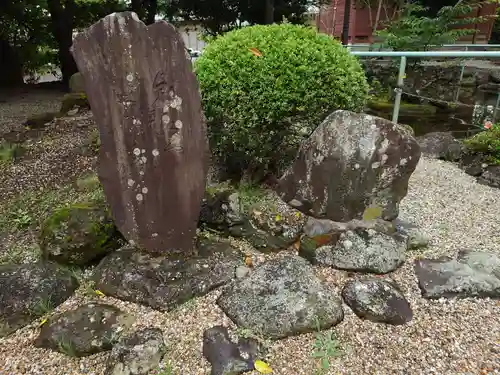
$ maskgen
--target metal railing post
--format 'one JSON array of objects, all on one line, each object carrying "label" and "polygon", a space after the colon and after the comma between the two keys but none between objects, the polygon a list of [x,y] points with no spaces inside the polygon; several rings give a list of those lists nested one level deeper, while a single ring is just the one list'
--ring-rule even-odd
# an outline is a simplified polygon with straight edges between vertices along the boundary
[{"label": "metal railing post", "polygon": [[[461,63],[461,71],[458,85],[457,90],[455,97],[455,102],[458,102],[461,88],[461,83],[463,79],[465,68],[465,60],[462,60]],[[468,47],[466,45],[465,47],[465,51],[468,51]]]},{"label": "metal railing post", "polygon": [[494,110],[493,115],[493,121],[496,122],[497,116],[497,112],[498,108],[500,105],[500,90],[497,95],[497,99]]},{"label": "metal railing post", "polygon": [[397,83],[397,87],[395,89],[396,94],[393,112],[392,121],[395,123],[399,122],[398,121],[399,113],[400,109],[402,94],[402,90],[404,82],[406,67],[406,56],[401,56]]}]

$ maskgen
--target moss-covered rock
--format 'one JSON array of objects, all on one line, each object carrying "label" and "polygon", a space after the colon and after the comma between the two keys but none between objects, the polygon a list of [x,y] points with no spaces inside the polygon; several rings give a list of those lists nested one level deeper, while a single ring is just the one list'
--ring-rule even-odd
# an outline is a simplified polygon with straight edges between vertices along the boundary
[{"label": "moss-covered rock", "polygon": [[43,222],[40,238],[40,245],[44,259],[49,259],[63,264],[78,265],[85,265],[100,258],[121,246],[122,238],[114,224],[108,208],[102,203],[88,203],[84,204],[76,204],[62,208],[54,212]]},{"label": "moss-covered rock", "polygon": [[469,138],[464,141],[464,145],[469,152],[477,154],[483,154],[488,163],[492,165],[500,165],[500,126],[494,125],[491,129],[480,132]]},{"label": "moss-covered rock", "polygon": [[25,122],[24,125],[29,128],[32,129],[39,129],[45,127],[45,125],[53,120],[58,114],[57,112],[48,112],[46,113],[38,114],[30,116]]},{"label": "moss-covered rock", "polygon": [[79,72],[77,72],[70,77],[69,84],[70,91],[73,93],[86,93],[84,79],[83,80],[83,75]]},{"label": "moss-covered rock", "polygon": [[70,93],[63,96],[60,112],[62,114],[66,114],[71,110],[76,107],[81,108],[90,108],[87,97],[85,93]]}]

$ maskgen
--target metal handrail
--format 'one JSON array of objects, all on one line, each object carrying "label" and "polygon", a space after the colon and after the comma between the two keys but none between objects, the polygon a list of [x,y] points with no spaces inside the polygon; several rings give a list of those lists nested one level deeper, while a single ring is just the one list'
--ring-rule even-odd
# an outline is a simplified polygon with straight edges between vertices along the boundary
[{"label": "metal handrail", "polygon": [[414,58],[423,57],[479,57],[496,58],[500,58],[500,51],[351,51],[351,54],[358,56],[367,57],[416,57]]},{"label": "metal handrail", "polygon": [[[395,89],[396,94],[393,112],[392,121],[397,123],[399,117],[399,113],[401,102],[403,85],[406,74],[406,68],[407,58],[431,57],[448,57],[452,58],[463,57],[477,57],[500,58],[500,51],[352,51],[351,49],[350,54],[360,57],[400,57],[399,74],[398,72],[397,86]],[[496,116],[497,109],[500,104],[500,91],[498,95],[494,113]],[[459,85],[460,84],[465,68],[465,64],[463,64]]]}]

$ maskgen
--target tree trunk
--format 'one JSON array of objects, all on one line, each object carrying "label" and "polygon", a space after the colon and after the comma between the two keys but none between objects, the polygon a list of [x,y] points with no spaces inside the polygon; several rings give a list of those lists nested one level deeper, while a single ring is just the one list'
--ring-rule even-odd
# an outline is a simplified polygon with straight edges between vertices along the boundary
[{"label": "tree trunk", "polygon": [[140,19],[145,22],[146,22],[146,16],[144,0],[132,0],[131,3],[131,10],[137,14],[139,18]]},{"label": "tree trunk", "polygon": [[351,0],[345,0],[344,17],[343,25],[342,38],[342,44],[344,45],[348,45],[349,41],[350,18],[351,6]]},{"label": "tree trunk", "polygon": [[73,23],[76,8],[74,0],[66,0],[64,6],[60,0],[48,0],[47,2],[49,11],[51,15],[53,33],[58,45],[59,50],[58,53],[63,82],[66,87],[68,86],[70,77],[78,71],[76,64],[70,51],[73,39]]},{"label": "tree trunk", "polygon": [[381,12],[382,8],[382,4],[383,0],[379,0],[378,5],[377,11],[374,24],[373,27],[371,37],[372,39],[370,47],[370,51],[372,50],[372,46],[374,42],[373,37],[374,39],[375,34],[377,31],[380,19]]},{"label": "tree trunk", "polygon": [[274,0],[266,0],[265,7],[265,24],[273,24],[274,22]]},{"label": "tree trunk", "polygon": [[373,33],[375,33],[377,31],[380,19],[380,18],[382,7],[383,0],[379,0],[378,5],[375,21],[373,27]]},{"label": "tree trunk", "polygon": [[153,24],[155,21],[155,17],[157,13],[158,5],[158,4],[157,0],[150,0],[148,1],[147,12],[147,17],[145,21],[147,25]]},{"label": "tree trunk", "polygon": [[7,40],[0,39],[0,70],[3,74],[0,74],[0,87],[4,88],[9,87],[23,86],[24,82],[22,64],[20,60],[16,50],[10,44]]}]

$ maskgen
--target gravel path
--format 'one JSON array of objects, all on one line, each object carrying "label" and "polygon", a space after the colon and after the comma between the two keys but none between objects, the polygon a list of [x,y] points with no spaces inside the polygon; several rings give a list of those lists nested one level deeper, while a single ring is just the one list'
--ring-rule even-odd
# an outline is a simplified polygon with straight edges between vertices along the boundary
[{"label": "gravel path", "polygon": [[[334,333],[343,350],[340,356],[331,360],[331,371],[320,375],[346,374],[361,375],[367,374],[450,375],[500,374],[500,305],[498,301],[473,299],[428,301],[421,298],[413,268],[413,260],[420,256],[433,257],[452,255],[463,248],[500,253],[500,190],[481,185],[452,164],[423,158],[411,179],[408,197],[403,201],[400,217],[417,225],[422,233],[432,238],[431,246],[419,252],[411,252],[405,265],[385,278],[393,278],[402,288],[414,309],[414,319],[408,325],[396,327],[359,320],[346,305],[344,321],[328,333]],[[28,153],[24,161],[8,166],[0,176],[0,196],[3,204],[17,192],[27,189],[47,189],[72,180],[80,173],[92,167],[96,157],[82,155],[78,152],[84,144],[90,127],[70,127],[67,122],[62,121],[44,131],[36,140],[26,144]],[[139,316],[136,327],[158,327],[163,330],[169,350],[162,365],[171,365],[173,371],[161,375],[204,375],[210,373],[210,367],[201,354],[202,336],[204,330],[218,324],[236,328],[214,303],[221,291],[215,291],[206,296],[190,301],[171,313],[164,314],[143,306],[106,297],[99,299]],[[100,354],[80,359],[71,359],[61,354],[32,347],[32,343],[38,334],[39,320],[6,338],[0,339],[0,375],[103,375],[107,353]],[[273,367],[275,375],[314,375],[317,364],[312,357],[316,334],[307,334],[270,344],[267,362]],[[26,113],[34,114],[58,109],[61,94],[51,93],[44,97],[41,92],[19,98],[16,106],[13,98],[1,99],[7,101],[0,104],[0,134],[14,130],[21,130]],[[338,292],[350,276],[345,272],[317,267],[317,273]],[[76,294],[55,311],[69,310],[96,296],[88,296],[84,285]],[[91,119],[85,116],[80,122],[91,124]],[[245,243],[235,242],[239,247]],[[27,238],[27,242],[36,240]]]},{"label": "gravel path", "polygon": [[[500,305],[498,301],[473,299],[428,301],[421,298],[411,260],[422,255],[434,257],[455,254],[457,250],[468,248],[500,253],[500,191],[479,184],[452,164],[423,158],[411,179],[409,193],[401,208],[401,218],[417,224],[423,233],[432,237],[431,246],[421,253],[413,252],[404,266],[388,276],[399,283],[412,305],[415,319],[407,325],[398,327],[361,321],[345,305],[346,317],[333,331],[344,349],[342,356],[331,360],[331,370],[326,374],[427,374],[445,375],[470,374],[500,374]],[[188,303],[171,313],[163,314],[142,306],[105,297],[101,299],[138,315],[137,327],[155,326],[162,329],[169,349],[163,364],[169,364],[176,375],[202,375],[210,373],[210,367],[201,355],[202,331],[217,324],[233,325],[214,303],[220,291],[216,291]],[[34,348],[31,344],[38,331],[36,322],[5,339],[0,339],[0,374],[38,374],[42,375],[85,374],[101,375],[107,354],[100,354],[81,359],[70,359],[60,354]],[[316,335],[308,334],[272,343],[267,361],[273,367],[275,375],[313,375],[316,364],[311,356]],[[348,276],[346,272],[318,268],[317,273],[339,292]],[[90,297],[76,295],[59,307],[59,312],[73,307]]]}]

